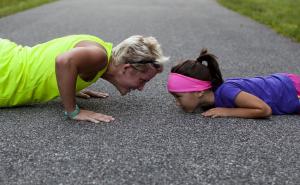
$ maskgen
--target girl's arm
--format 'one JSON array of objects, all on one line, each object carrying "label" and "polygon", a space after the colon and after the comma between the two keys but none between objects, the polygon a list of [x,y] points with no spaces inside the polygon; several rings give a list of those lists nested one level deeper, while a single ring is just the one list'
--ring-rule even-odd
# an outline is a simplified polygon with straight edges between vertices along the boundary
[{"label": "girl's arm", "polygon": [[[90,46],[88,47],[78,47],[74,48],[69,51],[57,56],[56,61],[56,74],[58,86],[60,94],[65,111],[70,112],[74,112],[76,105],[75,97],[76,91],[76,80],[78,75],[82,76],[95,75],[97,74],[97,72],[104,68],[107,62],[107,58],[106,53],[102,48],[95,46]],[[113,117],[90,111],[80,110],[79,114],[73,119],[86,120],[94,122],[105,121],[111,121]]]},{"label": "girl's arm", "polygon": [[216,118],[214,117],[230,117],[251,118],[265,118],[269,117],[272,113],[272,111],[269,105],[267,105],[264,101],[257,97],[253,95],[243,91],[242,91],[236,96],[235,100],[235,104],[237,108],[223,108],[219,107],[211,109],[201,114],[203,115],[203,116]]}]

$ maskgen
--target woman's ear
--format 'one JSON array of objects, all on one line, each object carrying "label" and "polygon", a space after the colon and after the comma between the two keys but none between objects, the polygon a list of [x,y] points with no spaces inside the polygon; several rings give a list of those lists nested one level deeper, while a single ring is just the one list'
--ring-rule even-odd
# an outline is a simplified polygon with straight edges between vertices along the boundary
[{"label": "woman's ear", "polygon": [[119,64],[122,65],[120,70],[121,70],[124,75],[126,72],[127,71],[129,71],[127,70],[131,68],[131,64]]}]

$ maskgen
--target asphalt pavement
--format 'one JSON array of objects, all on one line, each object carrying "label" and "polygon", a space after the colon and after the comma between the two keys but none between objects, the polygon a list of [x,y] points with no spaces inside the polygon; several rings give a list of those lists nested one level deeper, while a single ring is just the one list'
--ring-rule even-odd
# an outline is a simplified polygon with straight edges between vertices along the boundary
[{"label": "asphalt pavement", "polygon": [[132,35],[139,34],[147,36],[154,36],[159,40],[166,55],[170,56],[170,62],[166,64],[164,72],[148,83],[143,92],[134,92],[126,96],[122,97],[113,86],[101,79],[90,88],[110,93],[109,99],[78,100],[79,105],[95,111],[111,115],[117,119],[113,122],[97,124],[64,120],[61,105],[59,99],[43,104],[12,108],[0,109],[0,184],[73,184],[147,184],[229,184],[300,184],[300,115],[273,116],[269,119],[261,120],[229,118],[204,118],[200,116],[201,110],[192,114],[185,113],[176,107],[174,100],[166,91],[166,79],[171,66],[184,59],[197,57],[201,48],[205,47],[218,56],[222,72],[225,78],[229,77],[252,76],[280,72],[300,73],[300,45],[276,33],[267,27],[223,7],[213,0],[75,0],[62,0],[0,19],[0,37],[9,39],[23,45],[31,46],[60,36],[83,33],[96,35],[105,40],[115,44]]}]

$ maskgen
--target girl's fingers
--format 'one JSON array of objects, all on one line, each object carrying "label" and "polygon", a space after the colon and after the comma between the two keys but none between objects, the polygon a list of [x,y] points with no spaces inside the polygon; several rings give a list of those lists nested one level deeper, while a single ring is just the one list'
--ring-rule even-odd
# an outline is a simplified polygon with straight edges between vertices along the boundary
[{"label": "girl's fingers", "polygon": [[212,111],[208,111],[210,110],[207,111],[201,114],[202,116],[215,118],[219,116]]},{"label": "girl's fingers", "polygon": [[207,111],[201,114],[206,117],[208,116],[211,116],[209,112],[210,111]]}]

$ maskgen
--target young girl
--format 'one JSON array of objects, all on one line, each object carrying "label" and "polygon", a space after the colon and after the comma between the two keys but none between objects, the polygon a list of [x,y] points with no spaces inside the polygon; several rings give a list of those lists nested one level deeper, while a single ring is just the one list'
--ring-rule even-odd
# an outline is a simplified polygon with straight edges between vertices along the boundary
[{"label": "young girl", "polygon": [[168,90],[176,99],[176,104],[187,112],[193,112],[198,106],[203,107],[214,107],[201,114],[206,117],[230,117],[253,118],[265,118],[271,115],[296,114],[300,114],[300,75],[284,73],[275,74],[250,78],[234,78],[228,79],[224,82],[215,56],[207,52],[204,48],[197,60],[188,60],[173,67],[169,75],[167,84]]}]

